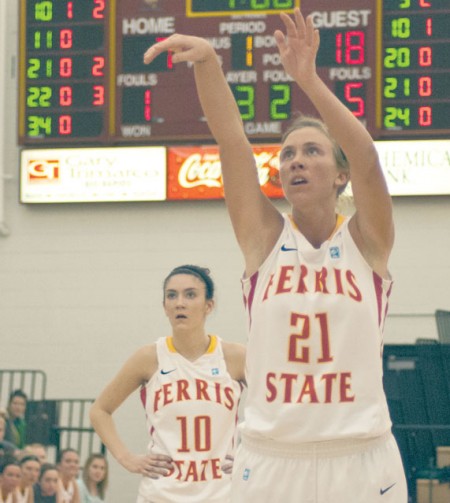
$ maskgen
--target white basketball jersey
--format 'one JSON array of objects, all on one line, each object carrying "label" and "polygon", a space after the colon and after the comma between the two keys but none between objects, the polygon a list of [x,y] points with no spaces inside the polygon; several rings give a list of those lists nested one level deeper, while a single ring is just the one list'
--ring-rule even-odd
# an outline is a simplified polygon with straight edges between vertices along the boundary
[{"label": "white basketball jersey", "polygon": [[241,392],[241,385],[232,379],[227,370],[222,350],[221,341],[217,336],[210,336],[211,342],[207,352],[195,361],[191,362],[175,351],[171,337],[158,339],[156,343],[158,362],[158,369],[145,387],[141,391],[141,396],[146,412],[148,428],[150,435],[149,451],[168,455],[172,457],[175,469],[168,476],[157,479],[144,478],[141,483],[139,496],[153,503],[166,502],[224,502],[229,502],[231,489],[230,475],[222,473],[221,466],[225,461],[226,455],[234,452],[238,405]]},{"label": "white basketball jersey", "polygon": [[242,431],[252,437],[293,444],[347,438],[366,438],[381,435],[389,429],[391,424],[382,383],[382,336],[388,298],[392,282],[383,279],[373,272],[355,245],[348,228],[348,220],[339,216],[334,234],[316,250],[299,231],[290,216],[283,215],[285,223],[279,239],[269,256],[255,274],[242,282],[249,326],[249,339],[247,349],[247,380],[248,390]]},{"label": "white basketball jersey", "polygon": [[29,503],[30,493],[32,489],[31,487],[26,487],[23,492],[23,494],[18,488],[16,498],[17,499],[17,503]]},{"label": "white basketball jersey", "polygon": [[71,503],[73,500],[75,493],[75,488],[73,480],[69,482],[67,489],[64,486],[61,480],[59,480],[58,484],[59,488],[58,493],[59,491],[59,501],[62,503]]}]

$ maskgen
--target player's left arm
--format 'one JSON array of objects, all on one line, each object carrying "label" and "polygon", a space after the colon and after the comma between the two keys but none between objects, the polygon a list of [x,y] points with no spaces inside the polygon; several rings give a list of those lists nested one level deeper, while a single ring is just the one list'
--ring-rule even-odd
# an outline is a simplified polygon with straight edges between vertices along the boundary
[{"label": "player's left arm", "polygon": [[392,203],[374,142],[367,130],[340,100],[331,91],[316,72],[316,57],[320,43],[319,31],[315,29],[311,17],[304,19],[299,9],[295,9],[294,19],[283,13],[281,18],[285,25],[286,33],[276,30],[275,35],[283,65],[287,73],[291,75],[313,104],[332,135],[344,152],[350,164],[350,175],[356,212],[350,223],[350,232],[362,254],[373,269],[382,276],[387,277],[387,263],[394,241],[394,231],[392,209]]}]

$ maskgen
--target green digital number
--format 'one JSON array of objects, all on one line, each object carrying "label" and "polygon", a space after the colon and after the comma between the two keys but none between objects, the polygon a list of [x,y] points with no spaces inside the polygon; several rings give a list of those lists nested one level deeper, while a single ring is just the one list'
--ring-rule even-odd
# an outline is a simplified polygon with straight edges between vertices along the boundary
[{"label": "green digital number", "polygon": [[386,68],[406,68],[410,67],[411,63],[411,59],[410,50],[408,47],[389,47],[385,49],[384,66]]},{"label": "green digital number", "polygon": [[402,126],[410,126],[410,108],[408,107],[400,108],[402,107],[386,107],[385,110],[384,124],[386,128],[397,128]]},{"label": "green digital number", "polygon": [[30,115],[28,118],[28,136],[33,137],[38,137],[44,134],[48,136],[51,135],[52,129],[52,117],[47,117],[34,115]]},{"label": "green digital number", "polygon": [[53,46],[53,31],[49,30],[42,32],[39,30],[34,32],[34,46],[33,44],[34,49],[51,49]]},{"label": "green digital number", "polygon": [[35,20],[47,22],[53,20],[53,2],[47,0],[45,1],[40,1],[35,4],[35,12],[34,14]]},{"label": "green digital number", "polygon": [[251,0],[251,9],[258,10],[262,10],[269,9],[270,7],[270,0],[264,0],[260,1],[256,0]]},{"label": "green digital number", "polygon": [[37,58],[29,58],[28,63],[27,73],[27,77],[30,79],[35,79],[39,78],[39,72],[41,64],[40,65],[40,60]]},{"label": "green digital number", "polygon": [[30,86],[28,89],[27,106],[31,108],[44,107],[50,107],[51,105],[50,100],[52,96],[52,90],[50,87],[46,86],[39,87],[35,86]]},{"label": "green digital number", "polygon": [[399,18],[391,20],[391,36],[394,38],[406,39],[411,37],[411,19],[403,17],[405,18]]},{"label": "green digital number", "polygon": [[291,88],[289,84],[272,84],[270,87],[270,118],[273,120],[281,120],[288,119],[290,115]]},{"label": "green digital number", "polygon": [[411,79],[407,77],[403,78],[391,77],[386,77],[384,80],[384,97],[389,99],[393,98],[410,96],[411,90]]},{"label": "green digital number", "polygon": [[279,9],[288,9],[293,7],[293,0],[274,0],[273,4],[274,8]]},{"label": "green digital number", "polygon": [[[250,9],[255,10],[267,10],[272,8],[275,9],[288,9],[293,7],[293,0],[250,0]],[[228,0],[228,9],[234,9],[239,8],[236,0]],[[240,3],[240,8],[242,5],[242,0]]]},{"label": "green digital number", "polygon": [[41,73],[44,73],[45,77],[50,78],[53,74],[53,63],[52,59],[45,59],[45,60],[37,58],[29,58],[28,61],[27,74],[27,78],[32,79],[37,79],[41,77]]},{"label": "green digital number", "polygon": [[236,85],[234,88],[236,101],[239,108],[242,120],[253,120],[255,116],[255,90],[253,86],[249,85]]}]

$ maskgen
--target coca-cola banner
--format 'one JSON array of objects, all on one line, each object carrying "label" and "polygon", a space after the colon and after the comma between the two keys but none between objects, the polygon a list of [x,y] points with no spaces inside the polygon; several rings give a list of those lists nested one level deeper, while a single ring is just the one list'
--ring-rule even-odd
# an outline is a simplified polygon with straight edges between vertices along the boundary
[{"label": "coca-cola banner", "polygon": [[[217,146],[193,146],[191,147],[168,147],[168,156],[167,200],[220,199],[224,198],[219,153]],[[253,148],[261,186],[264,193],[271,198],[282,198],[283,194],[279,180],[279,145],[255,145]]]}]

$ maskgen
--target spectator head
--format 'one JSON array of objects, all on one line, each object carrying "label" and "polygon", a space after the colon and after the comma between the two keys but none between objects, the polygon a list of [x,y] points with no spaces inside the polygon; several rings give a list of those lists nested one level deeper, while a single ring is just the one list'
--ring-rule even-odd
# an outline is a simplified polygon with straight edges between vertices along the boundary
[{"label": "spectator head", "polygon": [[92,453],[86,461],[83,468],[82,476],[84,483],[88,488],[91,482],[96,484],[99,495],[102,500],[105,498],[105,494],[108,482],[108,464],[104,455],[100,453]]},{"label": "spectator head", "polygon": [[22,476],[22,484],[25,486],[34,485],[38,481],[40,472],[41,464],[37,456],[31,455],[26,455],[20,459],[19,463],[21,468]]},{"label": "spectator head", "polygon": [[79,456],[78,452],[72,448],[67,448],[62,450],[58,453],[57,460],[57,466],[60,476],[64,480],[70,480],[78,477],[80,465]]},{"label": "spectator head", "polygon": [[12,391],[9,398],[7,410],[8,410],[8,414],[11,419],[22,418],[25,416],[26,407],[27,401],[27,396],[22,390],[18,389],[13,391]]},{"label": "spectator head", "polygon": [[47,455],[47,451],[46,447],[42,444],[38,443],[33,443],[25,446],[23,450],[24,455],[32,455],[36,456],[39,460],[41,464],[47,463],[48,462]]},{"label": "spectator head", "polygon": [[41,467],[38,483],[41,489],[42,496],[52,496],[56,495],[58,488],[59,473],[56,466],[48,463],[44,463]]},{"label": "spectator head", "polygon": [[7,456],[1,461],[0,466],[0,486],[4,494],[8,494],[15,491],[19,487],[21,479],[21,469],[17,460],[13,457]]}]

